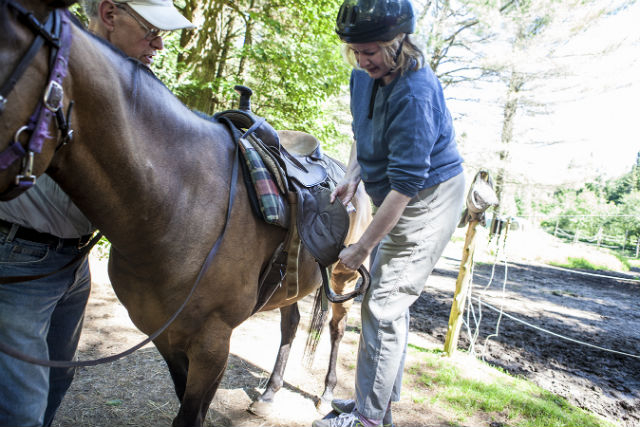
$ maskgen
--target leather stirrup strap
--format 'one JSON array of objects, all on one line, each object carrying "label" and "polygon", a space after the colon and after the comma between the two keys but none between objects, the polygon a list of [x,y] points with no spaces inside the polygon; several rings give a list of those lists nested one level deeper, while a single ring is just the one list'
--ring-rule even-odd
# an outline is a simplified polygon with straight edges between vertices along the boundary
[{"label": "leather stirrup strap", "polygon": [[290,224],[285,245],[288,255],[287,262],[287,266],[285,278],[286,292],[286,299],[288,300],[297,297],[299,292],[299,267],[301,243],[297,227],[297,205],[296,194],[290,191]]}]

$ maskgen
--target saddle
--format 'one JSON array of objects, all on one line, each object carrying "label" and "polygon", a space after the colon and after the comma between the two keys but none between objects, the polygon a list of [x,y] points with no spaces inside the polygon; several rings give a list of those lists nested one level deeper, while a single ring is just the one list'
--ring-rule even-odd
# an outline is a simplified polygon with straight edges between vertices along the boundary
[{"label": "saddle", "polygon": [[[323,154],[317,139],[307,133],[296,131],[276,131],[264,119],[250,112],[251,89],[243,86],[235,86],[240,95],[240,109],[223,111],[213,117],[236,128],[234,133],[246,160],[250,157],[251,161],[245,161],[245,182],[251,198],[254,212],[267,222],[287,229],[285,240],[279,245],[260,277],[258,303],[254,309],[254,314],[266,304],[279,285],[284,284],[287,290],[287,300],[298,296],[297,274],[302,245],[314,258],[321,268],[325,293],[332,302],[343,302],[365,291],[369,283],[368,273],[363,267],[360,272],[363,278],[356,290],[344,296],[334,294],[328,283],[328,268],[337,261],[349,229],[349,216],[346,208],[339,200],[330,204],[330,196],[336,182],[341,179],[345,172],[338,162]],[[265,185],[264,169],[269,171],[273,185]],[[256,157],[256,153],[260,156],[261,164]]]}]

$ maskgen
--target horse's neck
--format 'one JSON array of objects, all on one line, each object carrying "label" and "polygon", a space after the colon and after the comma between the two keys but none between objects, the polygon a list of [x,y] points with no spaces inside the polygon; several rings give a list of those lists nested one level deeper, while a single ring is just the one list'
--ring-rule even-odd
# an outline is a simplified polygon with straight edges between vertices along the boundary
[{"label": "horse's neck", "polygon": [[[185,223],[184,216],[188,211],[191,219],[203,214],[206,208],[212,218],[219,217],[217,210],[224,209],[224,204],[214,202],[223,200],[228,189],[232,151],[229,135],[223,127],[198,117],[183,105],[152,76],[104,46],[98,46],[97,53],[87,54],[88,61],[77,60],[78,56],[87,51],[83,43],[98,43],[82,33],[77,39],[70,64],[69,76],[72,81],[71,94],[75,101],[73,126],[77,137],[55,157],[53,171],[53,176],[94,224],[103,230],[112,241],[143,233],[151,239],[160,238],[172,232],[188,232],[192,225]],[[205,220],[211,227],[217,225],[209,220]]]}]

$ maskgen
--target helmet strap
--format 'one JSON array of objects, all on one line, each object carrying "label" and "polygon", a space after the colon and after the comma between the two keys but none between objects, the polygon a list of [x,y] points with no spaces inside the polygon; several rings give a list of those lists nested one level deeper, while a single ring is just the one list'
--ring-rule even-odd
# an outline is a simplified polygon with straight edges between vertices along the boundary
[{"label": "helmet strap", "polygon": [[400,54],[402,51],[403,45],[407,36],[406,33],[400,42],[400,43],[395,53],[393,60],[395,64],[395,66],[390,69],[387,75],[390,74],[395,71],[395,67],[396,65],[397,67],[397,62]]},{"label": "helmet strap", "polygon": [[372,119],[374,107],[375,105],[375,100],[379,86],[381,85],[381,79],[376,79],[373,86],[370,99],[368,119]]}]

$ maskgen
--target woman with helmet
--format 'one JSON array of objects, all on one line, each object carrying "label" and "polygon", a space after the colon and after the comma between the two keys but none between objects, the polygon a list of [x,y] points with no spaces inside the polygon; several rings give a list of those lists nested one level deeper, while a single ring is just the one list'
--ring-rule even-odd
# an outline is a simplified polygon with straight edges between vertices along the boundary
[{"label": "woman with helmet", "polygon": [[419,296],[428,277],[454,231],[462,206],[465,187],[461,157],[458,152],[452,122],[439,80],[425,64],[424,55],[408,35],[414,32],[415,16],[410,0],[344,0],[337,17],[336,32],[345,44],[342,51],[353,68],[350,81],[352,124],[354,139],[347,173],[331,195],[346,204],[353,196],[361,180],[375,205],[375,217],[358,242],[340,252],[340,260],[347,268],[356,269],[371,257],[371,285],[362,302],[361,315],[362,324],[357,363],[354,400],[333,400],[332,406],[337,417],[314,421],[313,427],[392,426],[390,403],[399,400],[409,326],[409,308]]}]

